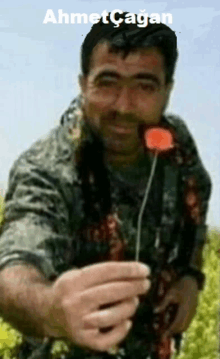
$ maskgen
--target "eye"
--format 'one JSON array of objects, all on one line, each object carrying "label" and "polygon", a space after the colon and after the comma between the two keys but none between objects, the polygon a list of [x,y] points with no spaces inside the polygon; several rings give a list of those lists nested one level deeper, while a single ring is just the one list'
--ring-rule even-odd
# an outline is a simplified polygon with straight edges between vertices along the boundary
[{"label": "eye", "polygon": [[156,85],[152,83],[142,82],[138,84],[139,88],[147,92],[155,92],[157,89]]},{"label": "eye", "polygon": [[104,77],[100,79],[99,78],[98,84],[97,82],[98,86],[103,87],[113,87],[117,85],[117,80],[110,77]]}]

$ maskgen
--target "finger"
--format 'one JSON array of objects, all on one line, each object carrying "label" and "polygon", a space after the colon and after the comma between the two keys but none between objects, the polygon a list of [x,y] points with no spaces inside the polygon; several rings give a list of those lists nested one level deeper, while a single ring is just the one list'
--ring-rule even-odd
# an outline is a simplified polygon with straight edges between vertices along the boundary
[{"label": "finger", "polygon": [[136,311],[137,307],[138,307],[139,301],[137,297],[133,298],[131,298],[123,302],[101,311],[94,312],[84,317],[84,322],[86,326],[86,327],[91,326],[101,328],[105,328],[109,327],[114,326],[123,321],[132,317]]},{"label": "finger", "polygon": [[135,280],[132,282],[121,282],[109,283],[94,287],[89,289],[85,291],[81,294],[81,300],[85,308],[90,308],[90,310],[94,310],[98,308],[102,305],[105,305],[117,302],[122,301],[129,298],[145,294],[149,289],[151,284],[149,280],[145,279],[146,280]]},{"label": "finger", "polygon": [[163,300],[160,305],[157,306],[154,310],[155,313],[158,313],[164,311],[168,305],[172,303],[172,304],[176,303],[180,302],[179,301],[176,295],[176,291],[172,290],[170,290],[165,296]]},{"label": "finger", "polygon": [[95,265],[87,266],[81,269],[81,280],[85,288],[90,288],[96,285],[112,281],[126,279],[131,279],[144,278],[150,275],[150,267],[142,263],[136,262],[115,262],[111,261],[111,262],[100,263]]},{"label": "finger", "polygon": [[106,333],[95,332],[91,331],[87,334],[85,330],[85,338],[90,348],[97,351],[106,351],[110,349],[111,347],[116,345],[120,343],[126,336],[131,328],[132,324],[132,322],[128,320],[121,323]]},{"label": "finger", "polygon": [[165,338],[174,334],[179,333],[183,331],[184,331],[185,325],[187,320],[187,316],[185,312],[179,308],[179,309],[177,312],[177,314],[175,319],[173,322],[168,328],[163,335],[163,338]]},{"label": "finger", "polygon": [[82,329],[77,331],[77,334],[73,333],[73,335],[71,335],[69,339],[75,344],[76,344],[82,347],[87,347],[91,349],[90,347],[92,338],[96,338],[98,337],[100,333],[98,328],[85,328],[87,329]]}]

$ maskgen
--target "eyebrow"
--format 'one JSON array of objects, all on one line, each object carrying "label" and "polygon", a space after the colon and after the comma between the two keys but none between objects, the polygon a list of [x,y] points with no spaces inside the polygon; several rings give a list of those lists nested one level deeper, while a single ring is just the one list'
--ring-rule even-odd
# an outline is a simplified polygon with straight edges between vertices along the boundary
[{"label": "eyebrow", "polygon": [[[139,73],[131,77],[135,79],[144,79],[151,80],[157,84],[159,86],[161,85],[161,81],[160,80],[156,75],[149,73],[148,73],[142,72],[144,73]],[[120,79],[122,77],[116,71],[106,70],[105,70],[101,72],[95,77],[95,81],[97,81],[101,79],[106,76],[108,76],[116,79]]]}]

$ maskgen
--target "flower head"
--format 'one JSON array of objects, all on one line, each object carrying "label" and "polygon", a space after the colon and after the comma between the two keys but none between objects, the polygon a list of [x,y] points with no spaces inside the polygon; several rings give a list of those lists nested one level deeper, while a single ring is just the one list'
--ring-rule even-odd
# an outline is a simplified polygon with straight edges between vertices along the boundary
[{"label": "flower head", "polygon": [[170,131],[166,129],[162,128],[152,128],[148,130],[147,130],[145,134],[145,143],[146,147],[150,150],[155,150],[160,152],[164,151],[168,151],[174,147],[173,141],[173,137]]}]

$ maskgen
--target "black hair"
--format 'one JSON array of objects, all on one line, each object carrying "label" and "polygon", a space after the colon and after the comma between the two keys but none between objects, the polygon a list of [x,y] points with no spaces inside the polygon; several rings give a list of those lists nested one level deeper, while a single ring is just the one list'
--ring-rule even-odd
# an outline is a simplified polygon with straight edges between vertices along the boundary
[{"label": "black hair", "polygon": [[[163,23],[150,23],[148,18],[148,25],[144,28],[138,27],[137,16],[135,13],[136,23],[128,24],[123,21],[117,28],[115,25],[110,19],[110,14],[108,14],[107,19],[109,23],[103,23],[103,18],[96,24],[93,25],[90,31],[87,35],[81,47],[81,67],[83,75],[88,75],[90,68],[90,63],[93,49],[98,43],[106,41],[110,44],[112,50],[116,52],[124,52],[124,57],[126,57],[130,51],[133,51],[140,48],[157,48],[164,57],[166,77],[166,83],[172,82],[178,55],[176,33]],[[120,19],[126,20],[127,11],[120,15]],[[120,14],[116,14],[114,19],[118,20]]]}]

